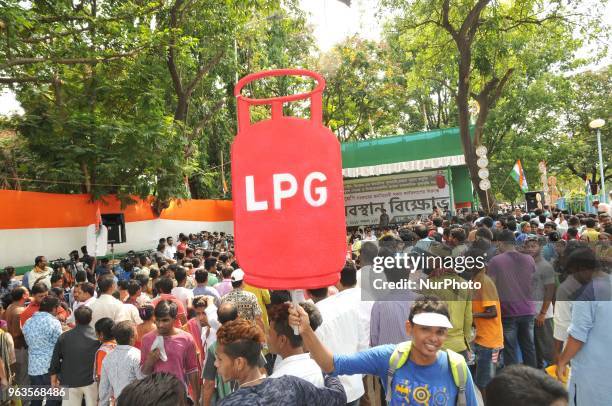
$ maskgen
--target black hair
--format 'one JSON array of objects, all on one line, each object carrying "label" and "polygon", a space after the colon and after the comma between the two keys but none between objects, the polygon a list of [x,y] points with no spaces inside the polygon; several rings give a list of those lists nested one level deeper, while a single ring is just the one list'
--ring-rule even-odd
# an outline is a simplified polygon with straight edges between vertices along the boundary
[{"label": "black hair", "polygon": [[437,313],[449,317],[449,312],[447,303],[441,300],[435,296],[425,296],[420,299],[415,301],[410,309],[409,318],[410,323],[413,324],[413,319],[416,314],[423,313]]},{"label": "black hair", "polygon": [[63,275],[61,270],[58,270],[53,272],[50,279],[50,283],[53,284],[63,279]]},{"label": "black hair", "polygon": [[86,282],[82,282],[77,285],[81,291],[85,292],[93,296],[95,295],[95,287],[92,283]]},{"label": "black hair", "polygon": [[513,232],[509,230],[502,230],[496,234],[496,241],[509,243],[513,243],[517,240],[516,239]]},{"label": "black hair", "polygon": [[39,310],[41,311],[50,313],[51,312],[60,305],[60,301],[57,297],[49,295],[48,295],[41,301]]},{"label": "black hair", "polygon": [[355,267],[351,265],[352,266],[346,266],[341,270],[340,279],[340,283],[345,287],[352,287],[356,285],[357,283],[356,271]]},{"label": "black hair", "polygon": [[3,286],[1,287],[7,289],[11,278],[14,276],[15,272],[15,268],[11,266],[8,266],[3,269],[5,270],[0,271],[0,286]]},{"label": "black hair", "polygon": [[139,315],[142,320],[145,321],[151,320],[154,314],[154,307],[151,305],[147,304],[140,307],[139,308]]},{"label": "black hair", "polygon": [[[360,251],[360,262],[362,266],[369,265],[373,264],[374,260],[378,253],[378,247],[372,241],[367,241],[362,243]],[[412,233],[415,237],[413,241],[416,240],[416,236]],[[402,240],[405,241],[407,240]]]},{"label": "black hair", "polygon": [[87,272],[85,271],[77,271],[75,277],[75,282],[78,283],[87,281]]},{"label": "black hair", "polygon": [[129,345],[134,334],[134,326],[133,322],[129,321],[122,321],[114,325],[112,329],[112,334],[116,341],[118,345]]},{"label": "black hair", "polygon": [[[289,325],[288,319],[290,303],[283,303],[281,304],[271,306],[268,313],[270,322],[274,322],[274,329],[277,334],[285,336],[293,348],[304,346],[302,336],[294,334],[293,327]],[[322,323],[322,318],[320,312],[316,307],[316,306],[308,302],[304,302],[299,304],[305,310],[309,317],[310,326],[314,332]]]},{"label": "black hair", "polygon": [[528,366],[516,364],[506,367],[502,371],[493,378],[486,388],[486,404],[498,406],[533,405],[537,405],[548,406],[561,399],[568,401],[568,394],[562,383],[549,376],[542,371]]},{"label": "black hair", "polygon": [[98,288],[101,293],[106,293],[110,290],[109,289],[113,287],[115,283],[114,279],[111,275],[107,275],[100,278],[99,277],[98,284]]},{"label": "black hair", "polygon": [[494,223],[493,219],[492,218],[487,216],[488,217],[484,217],[480,222],[480,223],[490,229],[491,228],[493,227]]},{"label": "black hair", "polygon": [[74,315],[76,323],[76,324],[81,325],[89,325],[92,319],[92,315],[93,313],[91,309],[87,306],[80,306],[74,311]]},{"label": "black hair", "polygon": [[155,307],[154,314],[157,320],[158,319],[168,316],[173,319],[176,319],[178,312],[178,308],[176,303],[172,301],[168,300],[160,300]]},{"label": "black hair", "polygon": [[233,268],[228,266],[224,266],[221,270],[221,275],[222,273],[223,278],[228,279],[231,277],[231,273],[235,270]]},{"label": "black hair", "polygon": [[108,318],[109,317],[105,317],[100,319],[96,322],[94,326],[96,333],[102,334],[104,341],[108,341],[113,339],[114,337],[112,333],[112,330],[115,324],[112,319]]},{"label": "black hair", "polygon": [[38,282],[33,285],[31,290],[31,294],[34,295],[47,292],[49,291],[49,289],[46,284],[45,284],[42,282]]},{"label": "black hair", "polygon": [[179,283],[183,281],[187,278],[187,273],[185,268],[181,266],[177,266],[174,272],[174,273],[176,281]]},{"label": "black hair", "polygon": [[127,290],[128,286],[128,280],[120,280],[119,282],[118,280],[117,286],[119,290]]},{"label": "black hair", "polygon": [[574,227],[569,227],[567,231],[567,234],[572,237],[576,237],[578,234],[578,229]]},{"label": "black hair", "polygon": [[599,262],[597,256],[593,250],[588,247],[584,246],[580,246],[571,252],[568,256],[565,265],[565,267],[570,273],[585,269],[590,270],[594,270],[598,268]]},{"label": "black hair", "polygon": [[155,286],[157,290],[164,294],[170,294],[174,286],[173,285],[173,280],[167,277],[162,277],[156,281]]},{"label": "black hair", "polygon": [[508,220],[507,223],[507,228],[512,231],[516,231],[517,229],[517,222],[514,220]]},{"label": "black hair", "polygon": [[124,388],[117,400],[117,406],[130,406],[134,405],[145,406],[177,406],[186,402],[186,393],[184,385],[174,375],[165,372],[161,373],[154,373],[141,380],[137,380],[131,383]]},{"label": "black hair", "polygon": [[35,260],[34,263],[36,267],[39,263],[39,261],[40,263],[43,257],[44,259],[44,256],[38,256],[34,258],[36,259]]},{"label": "black hair", "polygon": [[323,287],[321,288],[311,289],[307,289],[308,294],[313,298],[322,299],[326,298],[328,294],[328,287]]},{"label": "black hair", "polygon": [[19,286],[14,288],[13,289],[10,294],[13,302],[16,302],[22,299],[26,293],[28,289],[23,286]]},{"label": "black hair", "polygon": [[458,240],[460,242],[464,242],[466,238],[466,236],[465,231],[461,228],[457,228],[450,229],[450,235],[454,238]]},{"label": "black hair", "polygon": [[198,269],[195,273],[195,279],[197,283],[202,284],[206,283],[208,280],[208,273],[206,270],[202,269]]},{"label": "black hair", "polygon": [[210,258],[205,259],[204,264],[204,266],[207,271],[211,269],[217,263],[217,259],[212,257]]},{"label": "black hair", "polygon": [[141,283],[139,281],[135,280],[129,280],[127,285],[127,289],[128,293],[130,296],[134,296],[138,291],[142,289]]},{"label": "black hair", "polygon": [[585,222],[586,227],[589,228],[594,228],[596,224],[596,222],[594,218],[587,218]]},{"label": "black hair", "polygon": [[290,291],[286,290],[275,290],[270,292],[270,305],[276,305],[291,301]]},{"label": "black hair", "polygon": [[192,306],[194,309],[198,307],[202,307],[206,308],[207,307],[207,303],[205,295],[197,295],[199,296],[195,296],[192,301]]}]

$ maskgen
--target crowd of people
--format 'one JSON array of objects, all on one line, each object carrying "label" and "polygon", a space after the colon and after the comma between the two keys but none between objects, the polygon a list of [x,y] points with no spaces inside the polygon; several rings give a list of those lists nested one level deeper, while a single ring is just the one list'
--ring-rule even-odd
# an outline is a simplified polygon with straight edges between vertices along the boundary
[{"label": "crowd of people", "polygon": [[[0,323],[0,376],[3,402],[8,403],[7,388],[37,385],[68,388],[64,399],[48,396],[45,405],[223,405],[518,405],[610,405],[612,386],[605,361],[612,334],[612,279],[610,275],[612,221],[608,213],[568,215],[560,211],[543,209],[526,214],[519,209],[494,215],[476,212],[445,216],[437,212],[405,224],[355,228],[347,231],[347,257],[337,285],[293,292],[249,286],[234,254],[234,242],[230,234],[202,232],[162,238],[154,251],[130,254],[117,262],[72,251],[70,260],[50,266],[44,256],[36,256],[33,269],[20,280],[9,266],[0,275],[1,312]],[[376,278],[391,282],[407,280],[478,282],[479,289],[387,289],[367,299]],[[420,267],[387,267],[381,272],[374,271],[374,264],[403,255],[441,259]],[[472,259],[473,267],[452,268],[445,259]],[[30,405],[42,405],[42,399],[31,399]]]}]

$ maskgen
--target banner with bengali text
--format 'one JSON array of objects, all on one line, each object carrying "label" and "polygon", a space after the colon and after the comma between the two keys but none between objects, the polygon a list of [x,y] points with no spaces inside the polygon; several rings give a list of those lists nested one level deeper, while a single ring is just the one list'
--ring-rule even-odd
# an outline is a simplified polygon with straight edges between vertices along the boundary
[{"label": "banner with bengali text", "polygon": [[444,171],[427,171],[362,178],[344,180],[345,210],[347,226],[378,225],[382,209],[385,209],[390,219],[390,223],[400,223],[407,222],[419,215],[427,216],[432,213],[434,207],[438,207],[443,211],[449,208],[451,204],[449,185],[445,178],[443,189],[439,187],[439,175],[444,176]]}]

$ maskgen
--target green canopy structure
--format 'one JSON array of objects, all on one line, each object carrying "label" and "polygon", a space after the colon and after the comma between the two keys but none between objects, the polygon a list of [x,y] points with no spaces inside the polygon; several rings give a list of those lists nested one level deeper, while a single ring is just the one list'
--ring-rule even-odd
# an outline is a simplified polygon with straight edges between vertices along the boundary
[{"label": "green canopy structure", "polygon": [[446,128],[437,130],[351,142],[342,143],[343,177],[348,178],[356,178],[376,176],[398,173],[423,171],[428,170],[443,170],[447,171],[453,192],[453,199],[456,208],[470,207],[473,201],[472,186],[465,161],[459,128]]}]

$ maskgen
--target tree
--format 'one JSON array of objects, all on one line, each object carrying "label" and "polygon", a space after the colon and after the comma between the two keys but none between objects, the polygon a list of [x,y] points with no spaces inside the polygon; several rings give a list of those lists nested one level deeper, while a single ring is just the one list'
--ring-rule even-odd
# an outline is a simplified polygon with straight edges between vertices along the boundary
[{"label": "tree", "polygon": [[[223,2],[209,0],[141,1],[103,2],[99,0],[87,0],[80,2],[32,2],[30,7],[18,1],[8,1],[0,11],[0,85],[13,89],[26,114],[2,126],[17,133],[19,143],[3,146],[3,152],[27,151],[33,165],[7,164],[6,172],[17,170],[17,175],[5,178],[37,178],[37,182],[22,182],[21,188],[68,193],[90,193],[94,199],[110,193],[118,194],[127,204],[131,195],[156,196],[155,210],[159,213],[172,198],[222,197],[220,161],[229,162],[229,145],[235,132],[234,78],[249,71],[288,64],[298,65],[306,58],[313,39],[294,0],[238,0]],[[292,41],[286,48],[273,43],[281,37]],[[277,14],[281,17],[278,21],[267,18]],[[238,46],[235,56],[234,39]]]},{"label": "tree", "polygon": [[[416,68],[426,76],[447,85],[455,98],[463,148],[472,183],[482,202],[493,200],[479,188],[478,168],[476,162],[475,147],[482,143],[487,118],[503,94],[512,77],[541,73],[543,68],[562,67],[562,61],[569,60],[581,41],[573,37],[573,32],[578,20],[586,32],[587,28],[600,26],[594,13],[577,13],[575,5],[561,1],[545,3],[529,0],[510,2],[492,2],[488,0],[462,1],[451,4],[450,0],[404,2],[389,0],[382,3],[400,10],[401,16],[395,20],[395,27],[403,36],[408,50],[415,53]],[[475,117],[474,135],[470,136],[470,98],[478,103],[479,109]],[[450,71],[452,76],[448,82]]]}]

